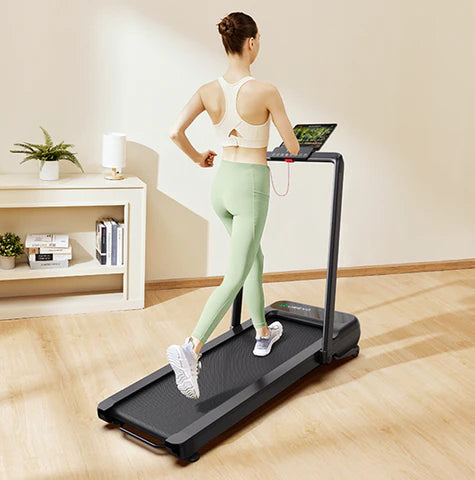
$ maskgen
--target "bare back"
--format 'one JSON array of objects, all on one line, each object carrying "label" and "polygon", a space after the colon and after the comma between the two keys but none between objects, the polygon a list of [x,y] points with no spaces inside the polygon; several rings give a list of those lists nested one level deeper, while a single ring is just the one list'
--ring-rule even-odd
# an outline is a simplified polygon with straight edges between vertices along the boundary
[{"label": "bare back", "polygon": [[[237,112],[244,121],[252,125],[262,125],[270,115],[274,124],[279,131],[286,145],[290,145],[295,150],[296,139],[286,113],[278,90],[271,84],[265,83],[252,79],[243,84],[236,97],[236,104]],[[218,124],[225,114],[226,106],[224,93],[217,79],[204,85],[200,89],[201,100],[213,124]],[[253,148],[238,146],[224,146],[223,151],[223,158],[230,161],[266,164],[266,148]],[[234,130],[229,135],[239,135],[238,131]]]}]

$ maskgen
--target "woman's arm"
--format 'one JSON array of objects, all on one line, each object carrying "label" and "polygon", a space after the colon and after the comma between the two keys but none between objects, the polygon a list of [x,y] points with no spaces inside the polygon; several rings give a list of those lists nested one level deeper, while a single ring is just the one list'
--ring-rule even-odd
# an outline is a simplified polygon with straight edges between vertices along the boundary
[{"label": "woman's arm", "polygon": [[300,145],[289,120],[279,90],[273,85],[268,83],[268,93],[265,97],[266,106],[271,113],[273,122],[277,128],[284,143],[288,151],[293,155],[297,155],[300,149]]},{"label": "woman's arm", "polygon": [[176,121],[169,131],[169,136],[178,147],[191,159],[196,163],[199,163],[201,158],[199,153],[191,144],[184,132],[197,116],[205,110],[200,94],[200,89],[198,89],[191,98],[179,114]]}]

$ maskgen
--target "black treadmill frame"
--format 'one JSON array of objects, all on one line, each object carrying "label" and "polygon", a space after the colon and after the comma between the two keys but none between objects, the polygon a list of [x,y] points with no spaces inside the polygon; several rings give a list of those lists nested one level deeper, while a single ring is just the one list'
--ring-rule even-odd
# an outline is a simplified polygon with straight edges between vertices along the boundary
[{"label": "black treadmill frame", "polygon": [[[344,166],[342,154],[337,153],[315,152],[306,160],[292,160],[297,161],[334,164],[333,195],[325,302],[325,308],[321,315],[323,319],[323,335],[306,348],[269,372],[257,382],[251,384],[180,431],[164,439],[151,429],[141,427],[139,430],[164,442],[155,443],[124,427],[126,423],[138,429],[117,416],[111,415],[109,410],[118,402],[174,371],[169,364],[125,388],[98,404],[98,416],[106,422],[119,424],[122,431],[153,447],[164,448],[171,454],[188,461],[196,461],[199,457],[197,450],[222,433],[319,365],[330,363],[333,358],[356,357],[359,351],[357,344],[360,334],[359,323],[356,317],[350,314],[338,312],[337,335],[334,339],[335,298],[342,196],[343,172]],[[246,329],[253,328],[251,318],[241,324],[242,296],[242,287],[233,302],[231,326],[228,331],[206,343],[201,350],[204,353],[226,342]],[[315,324],[315,321],[300,315],[286,313],[284,317],[294,321]],[[277,302],[265,308],[266,317],[285,314],[274,308]],[[286,161],[282,158],[276,159],[270,158],[271,152],[267,152],[267,159],[273,161]]]}]

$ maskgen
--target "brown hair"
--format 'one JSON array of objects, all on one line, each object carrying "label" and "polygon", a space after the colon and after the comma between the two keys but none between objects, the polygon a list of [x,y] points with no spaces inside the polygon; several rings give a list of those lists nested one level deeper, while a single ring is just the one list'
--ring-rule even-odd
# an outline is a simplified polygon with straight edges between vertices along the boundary
[{"label": "brown hair", "polygon": [[222,19],[218,25],[218,30],[222,37],[223,44],[227,54],[232,53],[236,53],[241,56],[244,43],[247,38],[255,38],[258,31],[255,21],[248,15],[242,12],[232,12]]}]

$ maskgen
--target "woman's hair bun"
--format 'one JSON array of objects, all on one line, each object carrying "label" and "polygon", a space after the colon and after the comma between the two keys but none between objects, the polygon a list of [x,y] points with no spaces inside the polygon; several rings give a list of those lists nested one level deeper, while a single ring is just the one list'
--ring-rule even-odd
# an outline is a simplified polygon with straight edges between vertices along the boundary
[{"label": "woman's hair bun", "polygon": [[227,54],[236,54],[240,56],[242,55],[244,44],[247,38],[256,38],[258,31],[255,21],[248,15],[242,12],[231,12],[226,16],[217,24],[219,33],[221,34],[221,39]]},{"label": "woman's hair bun", "polygon": [[222,20],[219,24],[219,31],[221,35],[224,35],[229,36],[233,34],[235,29],[234,27],[234,23],[230,18],[226,17],[222,19]]}]

